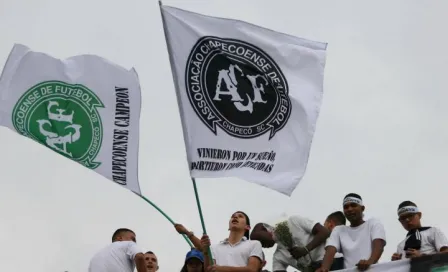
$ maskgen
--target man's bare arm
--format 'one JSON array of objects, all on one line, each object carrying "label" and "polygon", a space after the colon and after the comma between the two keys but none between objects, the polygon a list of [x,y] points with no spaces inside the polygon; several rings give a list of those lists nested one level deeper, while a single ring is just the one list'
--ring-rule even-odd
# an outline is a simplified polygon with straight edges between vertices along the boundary
[{"label": "man's bare arm", "polygon": [[372,253],[369,259],[369,262],[373,264],[377,263],[381,256],[384,250],[385,245],[385,241],[381,239],[374,239],[372,242]]},{"label": "man's bare arm", "polygon": [[176,223],[174,226],[176,230],[179,234],[186,235],[188,238],[193,244],[195,248],[201,251],[202,251],[202,249],[201,240],[194,235],[194,234],[181,224]]},{"label": "man's bare arm", "polygon": [[136,266],[137,272],[145,272],[147,271],[146,267],[145,258],[143,253],[140,253],[136,254],[134,259]]},{"label": "man's bare arm", "polygon": [[187,235],[187,236],[191,242],[192,242],[196,249],[198,249],[200,251],[204,250],[202,249],[201,240],[197,237],[191,232]]},{"label": "man's bare arm", "polygon": [[317,247],[325,242],[330,235],[330,231],[319,223],[318,223],[313,227],[312,232],[312,233],[314,236],[313,240],[307,245],[306,244],[306,248],[310,251],[314,250]]},{"label": "man's bare arm", "polygon": [[321,267],[328,270],[331,266],[333,262],[335,254],[337,253],[337,251],[336,247],[332,246],[327,246],[326,249],[323,261]]}]

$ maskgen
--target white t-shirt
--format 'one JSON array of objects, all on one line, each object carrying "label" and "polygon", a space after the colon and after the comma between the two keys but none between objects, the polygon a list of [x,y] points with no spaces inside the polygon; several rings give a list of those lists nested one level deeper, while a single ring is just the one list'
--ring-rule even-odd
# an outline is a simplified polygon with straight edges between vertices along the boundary
[{"label": "white t-shirt", "polygon": [[89,267],[89,272],[133,272],[135,268],[135,263],[134,259],[136,254],[143,253],[137,246],[135,242],[131,241],[116,241],[104,248],[95,255],[91,260]]},{"label": "white t-shirt", "polygon": [[343,226],[338,226],[334,228],[330,236],[327,240],[326,247],[331,246],[335,247],[339,253],[344,254],[344,264],[345,268],[350,268],[355,267],[358,262],[363,259],[367,260],[370,258],[372,251],[372,241],[376,239],[381,239],[386,242],[385,230],[383,225],[379,220],[372,218],[366,221],[361,225],[357,227]]},{"label": "white t-shirt", "polygon": [[213,257],[215,260],[217,265],[224,266],[242,267],[247,266],[249,258],[253,256],[263,260],[262,249],[261,242],[253,240],[249,240],[245,237],[243,237],[240,242],[233,245],[228,242],[228,238],[218,244],[212,245],[211,250]]},{"label": "white t-shirt", "polygon": [[[293,258],[285,246],[277,242],[277,247],[274,253],[273,258],[273,271],[286,271],[288,266],[295,267],[293,268],[300,269],[297,264],[307,267],[311,262],[321,261],[323,258],[325,253],[324,244],[319,246],[310,252],[310,254],[303,257],[298,260],[298,262]],[[320,223],[297,215],[288,218],[287,222],[294,241],[295,245],[299,247],[304,247],[314,239],[314,235],[312,235],[312,231],[315,225]]]},{"label": "white t-shirt", "polygon": [[[448,247],[448,240],[441,230],[435,227],[432,227],[428,229],[420,232],[421,238],[421,247],[420,252],[423,254],[434,254],[440,252],[440,249],[444,247]],[[408,236],[398,245],[397,249],[397,253],[402,254],[402,259],[405,259],[406,254],[404,250],[406,240],[410,237]]]}]

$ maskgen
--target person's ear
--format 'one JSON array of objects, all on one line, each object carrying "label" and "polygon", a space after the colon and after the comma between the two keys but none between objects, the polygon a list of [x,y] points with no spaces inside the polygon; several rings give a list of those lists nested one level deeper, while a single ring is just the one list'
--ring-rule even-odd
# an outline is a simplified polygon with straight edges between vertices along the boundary
[{"label": "person's ear", "polygon": [[419,212],[417,214],[420,220],[422,218],[422,214],[423,213]]},{"label": "person's ear", "polygon": [[252,227],[248,225],[247,224],[245,229],[248,230],[252,229],[250,228]]},{"label": "person's ear", "polygon": [[362,206],[361,209],[363,213],[365,210],[365,206]]}]

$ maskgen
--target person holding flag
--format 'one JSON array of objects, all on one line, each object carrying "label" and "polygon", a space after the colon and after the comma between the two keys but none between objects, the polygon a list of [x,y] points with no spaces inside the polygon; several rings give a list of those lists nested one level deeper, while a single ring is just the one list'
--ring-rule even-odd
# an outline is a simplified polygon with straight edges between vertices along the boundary
[{"label": "person holding flag", "polygon": [[[262,267],[262,261],[264,260],[261,243],[259,241],[249,240],[250,221],[248,216],[244,212],[238,211],[231,215],[229,223],[229,228],[230,232],[228,238],[227,238],[219,243],[211,246],[209,238],[206,234],[202,236],[201,241],[203,252],[207,255],[205,259],[205,264],[209,272],[258,272]],[[211,249],[213,260],[215,264],[210,266],[209,257],[207,253],[208,248]]]},{"label": "person holding flag", "polygon": [[196,237],[192,231],[190,231],[185,227],[181,224],[176,223],[174,226],[176,230],[179,234],[184,235],[189,239],[194,246],[195,247],[191,249],[196,249],[200,251],[202,251],[202,249],[201,240],[197,237]]},{"label": "person holding flag", "polygon": [[351,268],[356,266],[361,271],[365,271],[373,264],[377,263],[383,252],[386,242],[386,236],[384,226],[379,220],[372,218],[364,222],[364,213],[365,208],[361,196],[354,193],[350,193],[344,197],[343,204],[344,215],[350,223],[350,226],[339,226],[335,227],[326,243],[326,250],[322,265],[317,271],[320,272],[325,272],[329,271],[335,255],[338,252],[344,254],[344,268]]},{"label": "person holding flag", "polygon": [[448,252],[448,239],[441,230],[435,227],[422,227],[421,218],[422,214],[415,203],[411,201],[403,201],[398,207],[398,214],[399,220],[403,227],[408,233],[403,241],[398,244],[397,252],[393,254],[392,261],[399,260],[405,258],[412,258],[439,253]]}]

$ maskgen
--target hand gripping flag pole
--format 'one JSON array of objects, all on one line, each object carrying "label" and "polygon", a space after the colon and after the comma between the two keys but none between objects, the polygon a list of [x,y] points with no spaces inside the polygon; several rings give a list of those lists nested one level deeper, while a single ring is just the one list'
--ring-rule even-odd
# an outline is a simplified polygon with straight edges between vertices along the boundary
[{"label": "hand gripping flag pole", "polygon": [[[197,202],[198,210],[202,226],[204,235],[207,234],[204,219],[203,217],[201,205],[197,188],[195,178],[191,178],[192,180],[193,185],[195,194],[196,202]],[[210,263],[213,265],[214,264],[213,259],[213,257],[211,253],[210,246],[208,249],[208,254],[210,259]]]},{"label": "hand gripping flag pole", "polygon": [[[163,1],[159,0],[159,4],[163,26],[168,51],[170,60],[170,64],[172,65],[173,80],[177,85],[177,76],[174,68],[173,63],[169,39],[167,34],[165,25],[166,25],[165,19],[162,10],[162,2]],[[203,234],[205,235],[207,234],[201,206],[200,201],[195,179],[193,177],[192,179],[193,185],[199,214],[203,230]],[[213,256],[212,256],[210,248],[208,248],[208,253],[211,265],[214,265]],[[184,137],[186,140],[185,129],[183,129]],[[181,102],[177,104],[181,105]],[[180,99],[178,96],[176,98]]]}]

